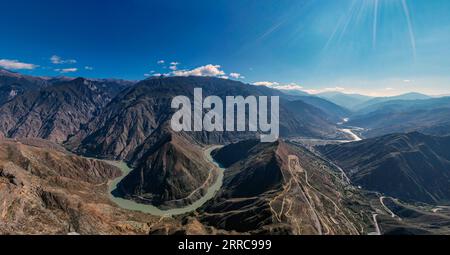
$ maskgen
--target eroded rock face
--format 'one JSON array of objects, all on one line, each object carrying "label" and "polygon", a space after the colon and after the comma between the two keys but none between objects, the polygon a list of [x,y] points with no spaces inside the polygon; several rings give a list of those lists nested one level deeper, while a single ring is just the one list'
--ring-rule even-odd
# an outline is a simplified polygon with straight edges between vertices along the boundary
[{"label": "eroded rock face", "polygon": [[[135,167],[134,171],[119,184],[122,196],[164,207],[171,207],[191,203],[200,197],[205,188],[205,182],[210,183],[208,163],[202,158],[200,146],[207,144],[222,144],[256,137],[255,132],[186,132],[174,134],[170,126],[170,121],[175,109],[171,109],[171,102],[174,97],[181,95],[193,98],[194,88],[202,88],[204,97],[211,95],[216,95],[223,98],[227,96],[266,96],[281,95],[281,92],[263,87],[253,86],[234,81],[208,77],[167,77],[145,80],[127,89],[121,93],[96,117],[85,126],[65,144],[72,150],[79,154],[95,157],[114,159],[124,159]],[[306,136],[320,136],[333,133],[335,127],[326,120],[325,114],[320,110],[303,102],[292,103],[281,101],[281,132],[285,135],[302,134]]]},{"label": "eroded rock face", "polygon": [[0,118],[2,121],[0,124],[0,132],[4,137],[15,138],[41,138],[60,143],[66,141],[68,137],[77,133],[81,126],[98,114],[103,107],[107,104],[123,85],[121,83],[115,84],[100,82],[79,78],[72,80],[64,81],[42,88],[25,90],[22,94],[14,96],[14,98],[0,106]]},{"label": "eroded rock face", "polygon": [[[232,231],[256,233],[297,234],[363,234],[362,229],[366,229],[370,221],[370,208],[362,197],[357,191],[346,186],[337,170],[304,148],[280,141],[272,144],[263,144],[250,141],[245,141],[240,143],[228,146],[233,147],[229,159],[225,154],[230,150],[226,147],[215,153],[216,159],[221,160],[229,167],[225,173],[224,186],[215,199],[207,203],[201,210],[200,221],[217,228]],[[354,205],[350,206],[352,200]]]},{"label": "eroded rock face", "polygon": [[122,181],[119,185],[119,189],[125,197],[145,203],[150,203],[162,208],[169,208],[182,207],[192,203],[199,199],[211,185],[215,182],[217,175],[214,170],[214,166],[205,159],[203,148],[179,134],[169,133],[162,136],[159,141],[155,143],[147,149],[134,170],[126,177]]},{"label": "eroded rock face", "polygon": [[[227,96],[281,96],[280,109],[280,131],[282,136],[327,137],[335,137],[338,132],[335,125],[328,120],[328,115],[321,110],[299,100],[292,102],[284,99],[284,94],[279,91],[260,86],[254,86],[235,81],[221,79],[209,77],[163,77],[145,80],[138,83],[134,86],[121,92],[101,113],[69,140],[68,144],[74,151],[86,155],[109,158],[135,160],[134,154],[139,147],[155,133],[162,133],[158,130],[170,128],[170,119],[175,110],[171,108],[171,102],[174,97],[182,95],[193,98],[194,88],[202,88],[203,97],[214,95],[223,98]],[[256,137],[255,132],[189,132],[188,135],[198,142],[205,144],[222,144],[239,141],[245,139],[252,139]]]},{"label": "eroded rock face", "polygon": [[[167,77],[143,81],[118,93],[114,86],[106,86],[107,82],[121,86],[115,81],[100,81],[81,79],[69,79],[34,90],[16,94],[0,107],[0,137],[16,138],[18,141],[1,141],[0,147],[0,206],[0,233],[60,233],[77,232],[83,234],[182,233],[186,234],[245,233],[301,233],[314,234],[324,232],[333,233],[355,233],[353,225],[361,219],[346,219],[352,209],[340,208],[343,202],[337,198],[343,195],[343,186],[335,183],[329,166],[316,170],[315,159],[304,150],[280,142],[272,144],[251,143],[245,150],[233,148],[231,157],[226,150],[222,151],[229,167],[223,189],[216,198],[198,212],[196,218],[185,216],[166,219],[120,209],[109,201],[107,191],[107,182],[119,175],[119,170],[104,163],[72,155],[54,143],[31,138],[43,138],[66,145],[74,152],[89,156],[113,159],[124,159],[136,169],[118,185],[124,197],[168,208],[184,206],[198,200],[214,179],[209,162],[204,159],[203,151],[205,144],[223,144],[256,137],[254,133],[246,132],[208,132],[173,133],[168,125],[174,111],[170,106],[172,98],[179,95],[191,96],[195,87],[203,88],[204,95],[235,96],[282,95],[279,91],[216,78],[200,77]],[[281,132],[282,136],[333,137],[336,133],[336,126],[328,121],[328,115],[321,110],[301,101],[282,101],[280,106]],[[296,155],[300,160],[293,170],[289,167],[291,155]],[[324,184],[317,187],[307,183],[319,183],[321,180]],[[320,168],[326,163],[318,161]],[[336,227],[329,222],[339,222]],[[308,171],[300,171],[299,165]],[[305,173],[311,174],[307,180]]]},{"label": "eroded rock face", "polygon": [[405,134],[393,134],[361,141],[361,142],[338,145],[331,145],[320,147],[321,151],[325,156],[334,161],[345,170],[353,182],[369,190],[379,191],[387,195],[411,202],[438,203],[444,203],[450,199],[450,190],[448,185],[450,181],[450,136],[442,137],[425,135],[417,132]]},{"label": "eroded rock face", "polygon": [[149,227],[156,219],[152,216],[120,209],[110,202],[107,191],[107,181],[120,176],[120,170],[104,162],[75,156],[63,151],[51,148],[48,141],[33,140],[28,146],[25,141],[0,140],[0,234],[66,234],[70,232],[76,232],[80,234],[143,234],[149,232]]},{"label": "eroded rock face", "polygon": [[30,91],[34,90],[35,91],[50,85],[52,81],[41,77],[37,77],[25,75],[13,72],[0,68],[0,105],[1,105],[14,98],[17,96],[21,95],[26,91]]}]

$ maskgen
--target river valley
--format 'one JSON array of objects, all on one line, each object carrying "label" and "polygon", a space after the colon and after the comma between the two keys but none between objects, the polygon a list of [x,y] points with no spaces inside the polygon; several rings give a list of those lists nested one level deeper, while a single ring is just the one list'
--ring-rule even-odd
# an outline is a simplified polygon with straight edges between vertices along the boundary
[{"label": "river valley", "polygon": [[106,161],[106,162],[119,168],[122,172],[122,176],[109,183],[109,190],[108,190],[110,198],[113,202],[122,208],[134,211],[138,211],[151,214],[157,216],[170,216],[179,215],[187,213],[194,211],[200,207],[213,197],[216,193],[221,188],[223,181],[224,173],[225,169],[220,166],[217,162],[215,162],[211,155],[212,151],[223,146],[212,146],[204,150],[204,159],[214,164],[215,169],[211,169],[211,171],[216,171],[218,172],[216,180],[213,185],[208,188],[206,193],[203,197],[191,204],[184,207],[176,208],[168,210],[162,210],[155,206],[148,204],[144,204],[138,203],[132,200],[125,199],[120,197],[117,197],[112,194],[117,187],[121,180],[127,176],[132,170],[125,162],[121,161]]}]

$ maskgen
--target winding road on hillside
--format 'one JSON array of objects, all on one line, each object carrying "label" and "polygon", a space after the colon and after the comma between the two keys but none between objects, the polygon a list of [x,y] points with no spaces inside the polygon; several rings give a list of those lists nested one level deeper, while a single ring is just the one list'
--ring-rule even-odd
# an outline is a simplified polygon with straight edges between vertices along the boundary
[{"label": "winding road on hillside", "polygon": [[[351,183],[350,179],[342,168],[333,162],[324,158],[321,154],[314,150],[314,148],[310,148],[310,151],[316,155],[318,157],[328,162],[338,169],[341,173],[341,178],[344,183],[348,185],[351,184]],[[342,132],[350,135],[353,139],[354,140],[348,140],[342,141],[342,140],[339,142],[344,143],[353,142],[362,141],[363,139],[353,132],[353,129],[338,129]],[[358,129],[360,128],[355,128]]]},{"label": "winding road on hillside", "polygon": [[373,219],[375,227],[376,232],[369,233],[369,235],[382,235],[381,230],[380,228],[377,220],[378,214],[373,214],[372,217],[373,215]]},{"label": "winding road on hillside", "polygon": [[401,221],[401,218],[399,217],[393,212],[385,205],[383,200],[387,197],[381,196],[379,199],[380,202],[384,209],[390,214],[391,214],[391,217],[394,218],[396,217],[400,219]]},{"label": "winding road on hillside", "polygon": [[147,213],[157,216],[168,217],[188,213],[196,210],[203,205],[209,200],[212,199],[222,186],[225,169],[220,166],[212,157],[211,154],[214,150],[223,147],[221,146],[212,146],[204,149],[204,159],[214,165],[214,167],[211,171],[210,176],[214,176],[212,172],[216,170],[217,174],[216,182],[208,188],[206,193],[204,196],[193,203],[184,207],[177,208],[166,210],[162,210],[152,205],[138,203],[134,201],[114,196],[112,193],[120,182],[124,178],[133,170],[128,167],[126,163],[121,161],[104,161],[119,168],[122,170],[122,176],[116,179],[109,184],[109,193],[111,201],[112,201],[120,207],[125,209]]},{"label": "winding road on hillside", "polygon": [[[379,225],[377,220],[378,214],[374,213],[372,216],[373,218],[375,229],[376,232],[370,233],[368,234],[371,235],[382,235],[381,229]],[[350,142],[353,142],[362,141],[363,139],[353,132],[353,129],[341,129],[339,130],[343,132],[350,135],[353,139],[354,140]],[[384,204],[383,199],[386,197],[380,197],[380,202],[384,208],[388,213],[390,213],[393,218],[397,216]],[[342,168],[333,163],[341,172],[342,174],[342,178],[346,180],[350,183],[350,179],[347,176]]]}]

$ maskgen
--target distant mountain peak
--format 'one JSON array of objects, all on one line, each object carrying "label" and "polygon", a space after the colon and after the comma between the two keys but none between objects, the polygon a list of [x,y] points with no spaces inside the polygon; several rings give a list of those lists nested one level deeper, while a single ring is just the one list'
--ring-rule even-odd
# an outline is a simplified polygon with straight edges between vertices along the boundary
[{"label": "distant mountain peak", "polygon": [[433,98],[430,96],[422,93],[416,92],[410,92],[402,94],[395,96],[378,97],[380,98],[378,99],[383,99],[400,100],[411,100],[426,99]]}]

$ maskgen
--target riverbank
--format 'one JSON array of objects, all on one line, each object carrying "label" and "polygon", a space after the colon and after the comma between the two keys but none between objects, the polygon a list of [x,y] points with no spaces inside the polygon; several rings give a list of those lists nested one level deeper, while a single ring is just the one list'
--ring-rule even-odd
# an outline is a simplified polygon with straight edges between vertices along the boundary
[{"label": "riverbank", "polygon": [[138,211],[151,214],[157,216],[172,216],[179,215],[195,211],[215,196],[215,195],[220,189],[223,183],[224,173],[225,169],[220,167],[220,165],[212,159],[211,152],[222,146],[212,146],[204,150],[204,159],[212,163],[215,167],[211,169],[213,175],[217,176],[215,182],[210,187],[206,189],[206,194],[204,195],[193,203],[187,206],[183,207],[166,210],[161,209],[152,205],[138,203],[135,201],[114,196],[113,191],[117,189],[117,186],[123,178],[125,178],[132,170],[125,162],[109,161],[104,161],[119,168],[123,172],[122,176],[116,179],[109,184],[109,188],[108,190],[110,199],[121,208],[134,211]]}]

